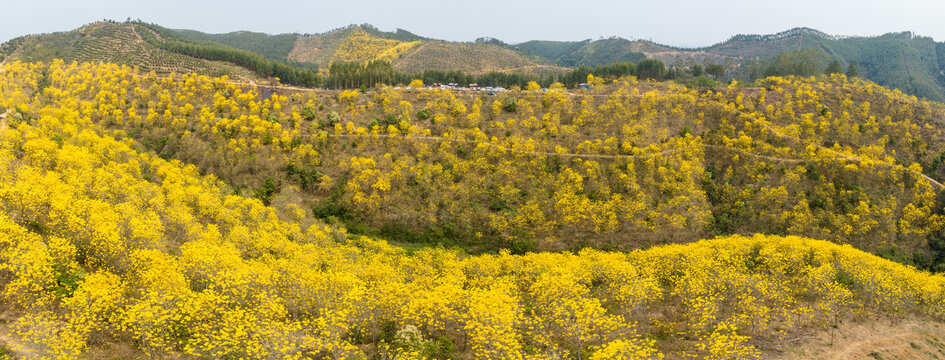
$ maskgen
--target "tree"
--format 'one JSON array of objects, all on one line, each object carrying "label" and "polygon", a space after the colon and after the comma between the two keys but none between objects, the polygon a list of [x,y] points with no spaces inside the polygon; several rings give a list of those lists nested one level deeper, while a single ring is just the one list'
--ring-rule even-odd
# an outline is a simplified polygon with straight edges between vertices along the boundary
[{"label": "tree", "polygon": [[639,78],[643,79],[662,80],[666,72],[665,66],[663,62],[657,59],[644,59],[639,62],[636,69]]},{"label": "tree", "polygon": [[857,77],[861,74],[860,73],[856,64],[852,63],[850,63],[847,69],[846,73],[847,77]]},{"label": "tree", "polygon": [[281,184],[279,184],[271,177],[267,177],[264,182],[260,187],[256,189],[254,193],[255,197],[259,199],[267,206],[269,206],[273,197],[281,190]]},{"label": "tree", "polygon": [[665,79],[674,79],[678,77],[680,73],[681,72],[674,67],[675,66],[670,66],[667,70],[665,75]]},{"label": "tree", "polygon": [[748,78],[749,82],[759,78],[764,74],[764,69],[760,63],[757,59],[751,59],[740,66],[744,69],[744,73],[747,73]]},{"label": "tree", "polygon": [[839,61],[837,60],[833,60],[828,66],[825,71],[826,74],[830,74],[841,73],[842,71],[842,67]]},{"label": "tree", "polygon": [[818,74],[823,67],[822,63],[828,59],[827,55],[823,51],[807,48],[781,52],[777,57],[774,63],[766,69],[765,76],[782,76],[787,75],[810,76]]},{"label": "tree", "polygon": [[725,74],[725,67],[720,64],[715,64],[709,63],[711,64],[706,65],[705,72],[710,75],[715,79],[718,80]]},{"label": "tree", "polygon": [[701,65],[697,64],[691,67],[691,72],[692,76],[697,77],[703,75],[704,71],[703,67]]}]

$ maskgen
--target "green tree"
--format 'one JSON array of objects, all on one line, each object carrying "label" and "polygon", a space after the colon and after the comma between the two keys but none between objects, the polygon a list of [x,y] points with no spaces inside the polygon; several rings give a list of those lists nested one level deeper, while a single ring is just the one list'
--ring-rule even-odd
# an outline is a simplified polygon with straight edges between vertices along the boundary
[{"label": "green tree", "polygon": [[645,59],[638,62],[636,69],[638,77],[642,79],[662,80],[666,72],[666,68],[663,62],[657,59]]},{"label": "green tree", "polygon": [[711,64],[706,65],[705,72],[710,75],[717,80],[724,76],[725,72],[725,67],[720,64],[713,64],[709,63]]},{"label": "green tree", "polygon": [[698,77],[702,75],[703,75],[704,71],[703,67],[701,65],[697,64],[691,67],[691,73],[693,77]]},{"label": "green tree", "polygon": [[810,76],[815,75],[820,73],[820,69],[823,69],[823,64],[828,58],[824,51],[807,48],[794,50],[781,52],[777,57],[772,65],[767,68],[765,72],[765,76],[783,76],[787,75]]},{"label": "green tree", "polygon": [[680,75],[682,71],[681,71],[676,68],[672,66],[670,66],[667,70],[664,77],[666,79],[675,79],[682,75]]},{"label": "green tree", "polygon": [[254,196],[259,199],[268,207],[271,203],[272,199],[275,195],[281,191],[281,184],[277,183],[272,177],[267,177],[262,185],[254,191]]},{"label": "green tree", "polygon": [[757,59],[751,59],[745,63],[741,65],[748,77],[748,81],[753,81],[763,76],[764,72],[764,69],[761,64]]},{"label": "green tree", "polygon": [[840,73],[844,70],[842,70],[842,66],[838,60],[833,60],[827,67],[825,71],[826,74],[831,74]]},{"label": "green tree", "polygon": [[847,69],[846,74],[848,77],[858,77],[860,74],[858,68],[855,64],[851,63],[850,63]]}]

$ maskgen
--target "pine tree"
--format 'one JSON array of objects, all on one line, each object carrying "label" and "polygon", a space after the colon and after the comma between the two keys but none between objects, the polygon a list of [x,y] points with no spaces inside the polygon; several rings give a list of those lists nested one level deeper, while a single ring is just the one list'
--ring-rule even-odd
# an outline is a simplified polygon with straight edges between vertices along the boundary
[{"label": "pine tree", "polygon": [[861,74],[860,73],[857,66],[853,63],[850,63],[847,69],[846,74],[848,77],[857,77]]},{"label": "pine tree", "polygon": [[826,74],[842,73],[842,67],[839,61],[835,60],[829,64],[825,71]]}]

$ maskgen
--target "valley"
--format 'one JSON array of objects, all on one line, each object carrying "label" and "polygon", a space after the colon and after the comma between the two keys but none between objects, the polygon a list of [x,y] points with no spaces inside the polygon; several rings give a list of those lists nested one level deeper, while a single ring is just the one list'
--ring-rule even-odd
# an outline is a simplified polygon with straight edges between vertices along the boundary
[{"label": "valley", "polygon": [[205,33],[128,20],[97,22],[69,32],[20,37],[0,47],[0,359],[764,359],[937,358],[945,355],[945,104],[940,103],[934,40],[905,34],[845,39],[802,27],[775,35],[741,35],[703,49],[684,49],[617,37],[590,41],[531,41],[512,45],[490,38],[458,43],[358,24],[319,34]]}]

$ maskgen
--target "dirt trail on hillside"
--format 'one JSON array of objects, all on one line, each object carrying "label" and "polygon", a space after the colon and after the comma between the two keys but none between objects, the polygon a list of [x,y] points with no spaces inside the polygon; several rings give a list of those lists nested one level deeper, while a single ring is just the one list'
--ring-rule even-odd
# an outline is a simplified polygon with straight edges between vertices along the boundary
[{"label": "dirt trail on hillside", "polygon": [[[672,154],[681,148],[675,147],[654,153],[634,155],[582,154],[519,150],[509,148],[486,141],[471,140],[433,136],[406,136],[383,134],[366,134],[362,135],[346,134],[340,135],[328,135],[328,137],[365,139],[378,138],[403,139],[403,140],[420,141],[459,142],[486,146],[506,152],[540,156],[554,156],[578,158],[593,159],[642,159]],[[693,146],[739,153],[743,155],[775,162],[792,163],[801,163],[842,160],[851,161],[854,159],[847,157],[803,158],[790,158],[761,155],[738,149],[718,145],[706,144],[694,144]]]},{"label": "dirt trail on hillside", "polygon": [[341,134],[339,135],[328,135],[329,138],[357,138],[362,139],[381,138],[400,139],[416,141],[459,142],[485,146],[497,149],[501,151],[521,154],[541,156],[555,156],[581,158],[616,159],[625,158],[634,159],[647,158],[670,154],[678,150],[674,148],[655,153],[636,155],[623,155],[589,154],[565,153],[519,150],[509,148],[486,141],[450,138],[435,136],[406,136],[383,134],[367,134],[363,135],[347,134]]},{"label": "dirt trail on hillside", "polygon": [[[913,171],[903,164],[898,164],[892,163],[877,159],[864,159],[858,156],[845,154],[815,143],[809,143],[795,136],[785,134],[770,124],[763,122],[754,121],[755,123],[761,125],[772,134],[777,137],[790,140],[802,146],[813,145],[819,150],[828,153],[834,157],[814,159],[794,159],[770,157],[762,155],[748,153],[740,150],[712,145],[704,145],[702,146],[729,150],[743,153],[750,156],[783,162],[796,162],[796,163],[817,161],[834,160],[839,160],[853,162],[863,162],[868,160],[880,165],[892,167],[899,165],[903,165],[905,169],[923,178],[940,189],[945,189],[945,185],[921,172]],[[572,92],[568,92],[569,96],[604,97],[609,97],[609,95],[599,94],[576,94]],[[742,116],[753,120],[757,120],[753,114],[740,110],[735,110]],[[714,104],[720,106],[727,105],[721,102],[713,101],[708,103]],[[632,95],[633,97],[642,98],[643,95]]]},{"label": "dirt trail on hillside", "polygon": [[27,353],[36,350],[18,341],[17,341],[10,327],[10,323],[16,319],[16,316],[10,312],[5,312],[0,315],[0,346],[10,352],[14,359],[19,359],[28,358]]},{"label": "dirt trail on hillside", "polygon": [[[1,132],[5,131],[7,127],[7,123],[6,119],[8,115],[11,111],[11,109],[7,109],[1,114],[0,115],[0,132]],[[6,60],[2,61],[4,62],[0,62],[0,73],[1,73],[5,70],[3,66],[6,64]]]},{"label": "dirt trail on hillside", "polygon": [[8,108],[4,113],[0,114],[0,132],[2,132],[6,130],[7,126],[6,118],[10,111]]},{"label": "dirt trail on hillside", "polygon": [[[406,136],[382,134],[366,134],[362,135],[346,134],[339,135],[328,135],[328,137],[369,139],[374,138],[388,138],[418,141],[447,141],[460,142],[486,146],[507,152],[539,156],[554,156],[589,159],[642,159],[672,154],[680,148],[675,147],[651,154],[629,155],[587,154],[518,150],[509,148],[486,141],[449,138],[434,136]],[[805,163],[833,161],[863,162],[868,160],[859,157],[847,155],[822,146],[821,149],[834,155],[833,157],[807,158],[792,158],[772,156],[758,154],[739,149],[716,145],[699,143],[692,145],[708,149],[712,149],[738,153],[738,154],[774,162],[787,163]],[[922,173],[915,173],[941,189],[945,188],[942,184]],[[878,160],[870,160],[875,163],[886,166],[894,166],[896,165]]]},{"label": "dirt trail on hillside", "polygon": [[[820,150],[828,153],[834,155],[835,159],[843,160],[853,162],[863,162],[869,160],[875,163],[892,167],[897,166],[897,164],[875,159],[864,159],[858,156],[845,154],[824,146],[807,142],[795,136],[787,135],[770,125],[763,122],[754,122],[762,125],[774,135],[780,138],[792,140],[800,145],[813,145]],[[945,185],[921,172],[914,171],[905,166],[904,167],[906,170],[914,173],[914,174],[923,178],[932,184],[936,185],[938,189],[944,189]],[[739,110],[740,115],[754,119],[753,115],[747,113],[743,111]]]},{"label": "dirt trail on hillside", "polygon": [[859,323],[848,322],[840,324],[838,329],[820,331],[808,340],[797,345],[789,347],[783,352],[766,354],[763,358],[776,359],[808,359],[831,360],[866,359],[945,359],[945,324],[928,319],[913,318],[894,322],[887,319],[875,320]]},{"label": "dirt trail on hillside", "polygon": [[138,32],[136,28],[136,26],[131,26],[132,33],[133,33],[136,39],[135,38],[135,43],[137,43],[139,44],[144,42],[143,38]]},{"label": "dirt trail on hillside", "polygon": [[20,349],[21,345],[13,339],[10,335],[10,331],[6,325],[0,325],[0,347],[4,348],[8,351],[12,353],[14,359],[26,358],[25,354],[16,351],[15,349]]}]

